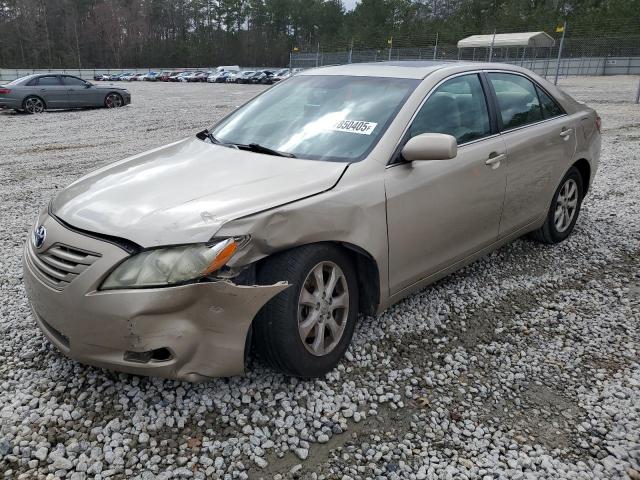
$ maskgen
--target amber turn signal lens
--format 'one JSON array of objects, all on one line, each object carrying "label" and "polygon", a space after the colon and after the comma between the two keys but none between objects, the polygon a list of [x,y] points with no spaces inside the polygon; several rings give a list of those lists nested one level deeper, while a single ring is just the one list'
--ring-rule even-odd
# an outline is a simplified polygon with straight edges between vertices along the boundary
[{"label": "amber turn signal lens", "polygon": [[204,276],[209,275],[214,272],[218,270],[226,264],[237,250],[238,245],[234,239],[231,238],[221,243],[221,248],[214,259],[209,265],[202,273]]}]

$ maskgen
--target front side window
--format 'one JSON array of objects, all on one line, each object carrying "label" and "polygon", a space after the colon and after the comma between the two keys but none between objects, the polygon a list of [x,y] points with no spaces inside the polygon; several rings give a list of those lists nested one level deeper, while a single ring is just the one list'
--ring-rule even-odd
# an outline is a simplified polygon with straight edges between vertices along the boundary
[{"label": "front side window", "polygon": [[419,80],[395,78],[319,75],[296,77],[267,91],[254,99],[222,121],[211,133],[220,143],[242,145],[256,144],[303,158],[332,161],[358,161],[365,157],[378,141],[409,95],[419,83]]},{"label": "front side window", "polygon": [[409,132],[410,137],[425,133],[442,133],[454,136],[460,145],[490,135],[491,131],[489,117],[485,95],[478,74],[469,74],[448,80],[436,89],[422,106],[411,125]]},{"label": "front side window", "polygon": [[57,76],[44,76],[38,78],[38,86],[59,86],[61,85],[59,80]]},{"label": "front side window", "polygon": [[62,78],[65,85],[70,86],[85,86],[87,82],[83,80],[76,77],[68,76],[63,76]]},{"label": "front side window", "polygon": [[505,73],[489,73],[488,77],[496,94],[504,131],[543,120],[542,111],[535,86],[532,82],[523,76]]}]

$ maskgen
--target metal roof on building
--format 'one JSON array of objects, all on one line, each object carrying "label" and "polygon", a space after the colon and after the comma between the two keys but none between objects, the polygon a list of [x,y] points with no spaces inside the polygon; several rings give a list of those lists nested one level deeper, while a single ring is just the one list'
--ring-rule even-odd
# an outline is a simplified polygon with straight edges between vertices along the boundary
[{"label": "metal roof on building", "polygon": [[553,47],[556,41],[549,35],[542,31],[537,32],[531,32],[511,33],[495,34],[495,39],[493,34],[483,35],[474,35],[460,40],[457,44],[458,48],[490,47],[493,43],[493,47],[509,47],[513,46],[524,47]]}]

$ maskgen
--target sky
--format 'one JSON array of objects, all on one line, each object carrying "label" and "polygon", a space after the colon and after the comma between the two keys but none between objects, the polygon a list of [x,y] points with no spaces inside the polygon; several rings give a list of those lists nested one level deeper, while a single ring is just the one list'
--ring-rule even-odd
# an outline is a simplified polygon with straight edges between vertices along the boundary
[{"label": "sky", "polygon": [[356,7],[354,6],[360,1],[358,0],[342,0],[342,1],[344,5],[347,10],[352,10]]}]

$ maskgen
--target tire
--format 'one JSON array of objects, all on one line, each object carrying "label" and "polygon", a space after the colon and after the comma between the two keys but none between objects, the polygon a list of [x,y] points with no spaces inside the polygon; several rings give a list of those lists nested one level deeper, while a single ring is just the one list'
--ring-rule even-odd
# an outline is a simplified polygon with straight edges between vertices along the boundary
[{"label": "tire", "polygon": [[[284,280],[292,285],[269,301],[261,310],[254,321],[253,339],[257,354],[270,365],[286,374],[306,378],[323,376],[334,368],[342,357],[350,344],[358,314],[358,289],[354,265],[348,255],[338,248],[329,244],[317,244],[297,248],[270,256],[259,269],[257,273],[258,284],[272,284]],[[321,272],[324,286],[332,279],[331,272],[335,272],[337,277],[330,301],[323,300],[315,274]],[[302,294],[303,287],[306,293]]]},{"label": "tire", "polygon": [[579,214],[584,193],[583,179],[580,173],[575,167],[571,167],[564,176],[554,194],[552,202],[543,226],[532,233],[532,237],[541,243],[554,244],[562,242],[572,233]]},{"label": "tire", "polygon": [[123,106],[124,102],[123,97],[119,94],[115,92],[110,92],[105,98],[105,107],[108,108],[118,108]]},{"label": "tire", "polygon": [[26,97],[23,101],[23,109],[26,113],[33,114],[43,113],[45,111],[46,107],[44,100],[37,96],[31,95]]}]

